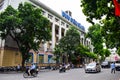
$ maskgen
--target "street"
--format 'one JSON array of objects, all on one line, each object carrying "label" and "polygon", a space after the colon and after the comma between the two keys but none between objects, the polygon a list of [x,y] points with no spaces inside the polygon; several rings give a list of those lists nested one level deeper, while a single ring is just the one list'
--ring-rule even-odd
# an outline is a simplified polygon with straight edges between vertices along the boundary
[{"label": "street", "polygon": [[25,78],[23,77],[23,73],[16,73],[18,72],[14,73],[0,73],[0,80],[120,80],[120,71],[116,71],[115,75],[114,73],[112,74],[110,73],[110,69],[102,69],[100,73],[85,73],[83,68],[79,68],[75,69],[68,70],[64,73],[59,73],[59,72],[58,70],[54,71],[48,71],[50,70],[44,71],[40,71],[38,75],[38,77],[32,78]]}]

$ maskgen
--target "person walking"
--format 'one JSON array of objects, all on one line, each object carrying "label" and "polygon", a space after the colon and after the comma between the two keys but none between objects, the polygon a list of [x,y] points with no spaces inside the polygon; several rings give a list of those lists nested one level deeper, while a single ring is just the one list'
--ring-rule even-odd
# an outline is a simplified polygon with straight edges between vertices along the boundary
[{"label": "person walking", "polygon": [[113,61],[111,64],[111,73],[113,73],[113,71],[115,75],[115,64]]},{"label": "person walking", "polygon": [[20,71],[21,68],[19,63],[17,66],[17,72]]}]

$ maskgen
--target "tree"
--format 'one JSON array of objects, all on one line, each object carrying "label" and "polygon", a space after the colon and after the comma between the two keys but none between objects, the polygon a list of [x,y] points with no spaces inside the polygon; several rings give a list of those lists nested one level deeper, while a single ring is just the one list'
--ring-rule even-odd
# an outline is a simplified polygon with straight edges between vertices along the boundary
[{"label": "tree", "polygon": [[120,57],[120,48],[119,46],[117,53]]},{"label": "tree", "polygon": [[51,37],[50,32],[50,27],[49,23],[50,24],[49,20],[48,20],[44,17],[41,15],[41,9],[37,8],[38,7],[33,7],[30,3],[26,3],[22,4],[23,3],[19,4],[19,5],[18,9],[15,9],[10,6],[8,6],[5,10],[5,11],[0,14],[0,33],[1,31],[0,36],[3,38],[1,39],[5,39],[8,35],[16,42],[20,52],[21,52],[22,56],[22,66],[24,66],[25,60],[27,60],[29,57],[29,51],[32,49],[36,51],[39,47],[40,44],[42,40],[46,41],[50,40]]},{"label": "tree", "polygon": [[76,49],[76,55],[78,56],[85,57],[89,56],[86,54],[91,51],[88,49],[89,48],[81,44],[79,44]]},{"label": "tree", "polygon": [[120,45],[120,36],[119,38],[120,32],[120,17],[115,16],[115,11],[114,9],[115,7],[112,0],[81,0],[82,5],[81,3],[81,5],[83,9],[83,12],[87,18],[87,22],[88,21],[93,24],[95,23],[94,20],[99,20],[101,24],[102,28],[102,35],[104,36],[106,45],[108,48],[112,48],[116,47],[118,49]]},{"label": "tree", "polygon": [[94,25],[89,27],[88,32],[86,36],[87,38],[88,36],[91,40],[93,47],[94,45],[94,51],[93,49],[94,53],[95,53],[99,56],[102,56],[101,50],[102,52],[103,48],[103,38],[101,32],[101,26],[98,24],[94,24]]},{"label": "tree", "polygon": [[54,52],[53,52],[56,57],[55,59],[57,64],[60,63],[60,59],[62,56],[62,51],[60,47],[58,46],[60,45],[56,45],[54,49]]},{"label": "tree", "polygon": [[[102,34],[102,30],[101,32],[102,28],[99,24],[95,24],[91,26],[90,26],[88,30],[88,32],[86,36],[87,37],[91,38],[92,44],[94,46],[94,50],[93,50],[96,55],[97,53],[98,58],[100,56],[102,60],[104,60],[106,56],[107,58],[110,54],[110,51],[108,49],[104,49],[103,45],[104,39]],[[91,56],[91,55],[90,54],[90,56]]]},{"label": "tree", "polygon": [[95,1],[91,0],[81,0],[81,4],[82,2],[81,7],[83,7],[83,10],[82,10],[86,17],[87,17],[87,21],[89,21],[89,22],[94,24],[94,19],[99,20],[101,20],[103,16],[110,17],[108,16],[114,15],[114,9],[112,0],[93,0]]},{"label": "tree", "polygon": [[88,57],[94,59],[98,59],[98,57],[95,53],[91,52],[87,52]]},{"label": "tree", "polygon": [[111,53],[108,49],[104,49],[100,52],[102,56],[101,57],[101,61],[105,60],[105,58],[109,56]]},{"label": "tree", "polygon": [[76,48],[76,51],[77,55],[75,56],[80,56],[82,60],[84,60],[83,62],[85,63],[85,60],[84,59],[90,58],[88,59],[92,58],[93,59],[97,59],[98,56],[94,53],[92,52],[90,52],[89,48],[81,44],[77,46],[79,47]]},{"label": "tree", "polygon": [[69,31],[68,29],[65,36],[61,38],[62,39],[58,42],[60,43],[58,44],[62,51],[63,51],[64,55],[66,55],[68,58],[69,63],[72,59],[74,59],[75,56],[74,55],[76,47],[77,46],[80,44],[80,34],[76,28],[74,27],[70,27]]}]

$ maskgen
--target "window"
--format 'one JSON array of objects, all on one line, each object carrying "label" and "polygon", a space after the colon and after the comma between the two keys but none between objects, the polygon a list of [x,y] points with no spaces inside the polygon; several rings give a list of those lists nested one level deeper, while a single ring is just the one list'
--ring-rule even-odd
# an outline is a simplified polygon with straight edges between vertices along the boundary
[{"label": "window", "polygon": [[38,63],[44,63],[44,55],[42,54],[38,54]]},{"label": "window", "polygon": [[59,19],[55,18],[55,22],[59,22]]},{"label": "window", "polygon": [[54,17],[50,14],[48,14],[48,18],[51,19]]},{"label": "window", "polygon": [[46,12],[42,10],[41,13],[43,15],[45,15]]},{"label": "window", "polygon": [[52,55],[48,55],[48,63],[52,63]]},{"label": "window", "polygon": [[69,28],[69,25],[67,23],[66,27]]},{"label": "window", "polygon": [[64,26],[66,24],[63,22],[61,22],[61,25]]}]

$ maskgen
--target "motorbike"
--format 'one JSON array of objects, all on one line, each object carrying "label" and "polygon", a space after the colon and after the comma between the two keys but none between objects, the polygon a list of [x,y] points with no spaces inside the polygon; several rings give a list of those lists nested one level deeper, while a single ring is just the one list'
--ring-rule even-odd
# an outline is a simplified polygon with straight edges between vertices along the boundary
[{"label": "motorbike", "polygon": [[38,73],[38,69],[35,69],[31,71],[30,70],[31,76],[28,71],[30,69],[27,69],[23,74],[24,79],[25,78],[32,77],[37,77]]},{"label": "motorbike", "polygon": [[66,70],[65,66],[60,65],[59,72],[59,73],[64,72],[66,72]]}]

